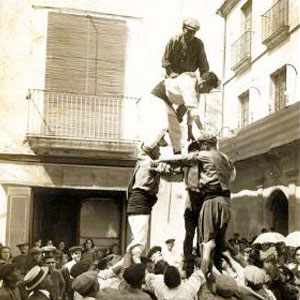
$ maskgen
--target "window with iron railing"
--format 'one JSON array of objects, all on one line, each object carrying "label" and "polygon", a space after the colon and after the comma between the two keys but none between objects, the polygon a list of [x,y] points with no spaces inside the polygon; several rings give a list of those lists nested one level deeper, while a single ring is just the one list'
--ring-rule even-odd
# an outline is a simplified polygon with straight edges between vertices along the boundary
[{"label": "window with iron railing", "polygon": [[239,96],[240,106],[241,115],[240,116],[240,123],[241,129],[249,124],[249,91],[247,91],[245,92]]},{"label": "window with iron railing", "polygon": [[273,91],[274,111],[276,112],[286,107],[287,102],[286,95],[287,82],[286,73],[286,66],[284,66],[284,67],[278,70],[271,75],[271,78],[273,87]]},{"label": "window with iron railing", "polygon": [[231,59],[232,69],[234,70],[245,61],[250,61],[251,59],[251,31],[247,31],[243,34],[232,44],[231,49]]},{"label": "window with iron railing", "polygon": [[289,25],[288,23],[289,5],[289,0],[279,0],[266,12],[262,15],[262,39],[263,43],[264,43],[268,42],[271,38],[279,32],[284,29],[287,29]]}]

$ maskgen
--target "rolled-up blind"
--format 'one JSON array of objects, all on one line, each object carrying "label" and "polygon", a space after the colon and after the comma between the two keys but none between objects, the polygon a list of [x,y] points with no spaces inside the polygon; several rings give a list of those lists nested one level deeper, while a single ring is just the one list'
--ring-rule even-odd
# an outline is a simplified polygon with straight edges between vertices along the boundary
[{"label": "rolled-up blind", "polygon": [[[127,32],[126,22],[122,20],[68,14],[54,13],[50,12],[48,16],[48,28],[46,74],[46,90],[50,93],[46,99],[45,115],[52,134],[82,137],[95,137],[118,138],[120,134],[120,116],[121,100],[124,89],[125,59],[126,54]],[[106,100],[101,100],[104,95]],[[55,96],[50,92],[56,92]],[[78,95],[71,94],[76,92]]]}]

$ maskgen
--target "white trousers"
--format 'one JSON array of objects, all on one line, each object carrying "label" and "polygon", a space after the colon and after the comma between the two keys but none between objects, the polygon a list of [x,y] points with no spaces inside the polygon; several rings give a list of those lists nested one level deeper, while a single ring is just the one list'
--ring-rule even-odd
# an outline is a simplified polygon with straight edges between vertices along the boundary
[{"label": "white trousers", "polygon": [[140,103],[141,119],[141,135],[144,146],[148,147],[152,149],[157,145],[160,140],[165,134],[168,130],[174,152],[179,152],[181,149],[181,128],[176,115],[175,111],[163,100],[151,94],[148,94],[142,98]]},{"label": "white trousers", "polygon": [[144,251],[147,242],[149,226],[150,215],[130,215],[128,218],[132,234],[132,240],[128,247],[127,246],[128,249],[135,244],[141,244],[143,247],[142,251],[143,249]]}]

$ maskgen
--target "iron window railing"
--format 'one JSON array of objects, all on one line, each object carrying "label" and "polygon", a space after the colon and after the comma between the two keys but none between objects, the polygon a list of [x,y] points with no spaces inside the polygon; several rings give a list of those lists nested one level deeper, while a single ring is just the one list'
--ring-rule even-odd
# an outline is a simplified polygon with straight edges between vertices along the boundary
[{"label": "iron window railing", "polygon": [[274,4],[269,10],[262,15],[262,38],[263,42],[266,41],[283,28],[287,27],[288,25],[288,13],[289,9],[288,4],[288,0],[280,0]]},{"label": "iron window railing", "polygon": [[232,44],[231,49],[232,58],[231,59],[232,65],[232,69],[234,69],[244,61],[246,60],[250,60],[251,58],[251,31],[247,31],[242,35]]},{"label": "iron window railing", "polygon": [[28,93],[28,111],[27,134],[36,136],[63,137],[89,139],[95,139],[115,141],[125,140],[136,141],[138,137],[136,122],[137,122],[137,98],[112,96],[97,96],[85,94],[80,94],[68,92],[62,92],[33,89]]}]

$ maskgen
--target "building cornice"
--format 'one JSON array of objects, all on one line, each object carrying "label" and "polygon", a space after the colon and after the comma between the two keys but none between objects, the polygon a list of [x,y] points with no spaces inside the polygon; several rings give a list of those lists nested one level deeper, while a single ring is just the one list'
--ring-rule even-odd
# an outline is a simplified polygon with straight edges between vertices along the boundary
[{"label": "building cornice", "polygon": [[221,6],[217,11],[216,13],[222,17],[226,17],[228,14],[233,8],[240,0],[225,0]]}]

